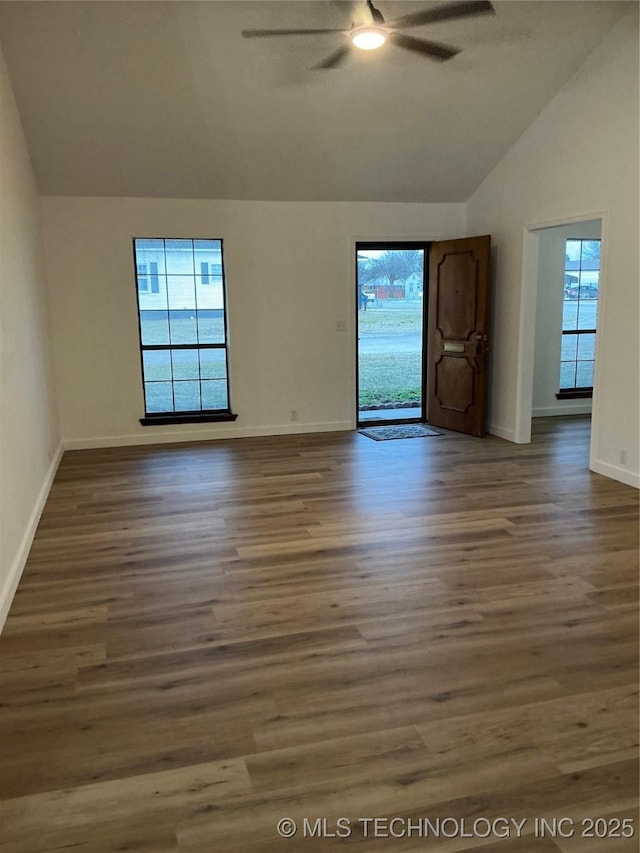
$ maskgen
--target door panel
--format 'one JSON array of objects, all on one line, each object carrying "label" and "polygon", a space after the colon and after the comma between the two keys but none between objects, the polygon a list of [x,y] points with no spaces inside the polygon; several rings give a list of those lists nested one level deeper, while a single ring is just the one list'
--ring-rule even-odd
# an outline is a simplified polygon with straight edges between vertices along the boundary
[{"label": "door panel", "polygon": [[435,382],[438,390],[436,394],[440,407],[446,407],[454,412],[466,413],[469,407],[469,401],[473,396],[473,370],[465,358],[450,357],[441,359],[435,366],[436,372]]},{"label": "door panel", "polygon": [[486,399],[488,336],[488,295],[490,272],[490,236],[478,237],[432,243],[430,249],[429,280],[429,326],[427,416],[431,424],[477,436],[483,436]]}]

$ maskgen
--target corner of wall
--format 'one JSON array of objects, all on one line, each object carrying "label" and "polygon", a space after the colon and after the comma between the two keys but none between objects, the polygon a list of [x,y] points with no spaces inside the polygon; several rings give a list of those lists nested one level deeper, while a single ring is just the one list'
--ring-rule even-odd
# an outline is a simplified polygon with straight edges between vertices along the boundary
[{"label": "corner of wall", "polygon": [[593,459],[590,463],[590,470],[605,477],[616,480],[635,489],[640,489],[640,474],[629,470],[618,465],[614,465],[598,459]]},{"label": "corner of wall", "polygon": [[8,572],[3,586],[0,592],[0,632],[2,631],[26,563],[41,516],[63,454],[63,447],[60,441],[53,456],[52,460],[30,516],[28,520],[17,552]]},{"label": "corner of wall", "polygon": [[51,333],[46,292],[39,194],[8,71],[0,49],[0,218],[0,234],[2,305],[2,336],[3,356],[0,366],[0,496],[2,503],[0,514],[0,628],[4,622],[26,561],[36,528],[62,453],[54,376],[51,360]]}]

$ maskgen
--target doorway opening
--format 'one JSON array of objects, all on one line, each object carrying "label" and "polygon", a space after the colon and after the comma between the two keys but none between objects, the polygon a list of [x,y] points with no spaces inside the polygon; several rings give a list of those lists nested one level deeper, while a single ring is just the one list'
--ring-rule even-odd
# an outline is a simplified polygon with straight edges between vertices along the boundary
[{"label": "doorway opening", "polygon": [[532,420],[545,418],[581,416],[575,423],[584,425],[590,418],[593,394],[597,392],[597,333],[602,309],[603,217],[595,216],[529,227],[525,239],[522,357],[522,396],[519,402],[519,415],[516,440],[525,443],[531,440]]},{"label": "doorway opening", "polygon": [[425,350],[429,242],[356,242],[357,392],[357,424],[361,425],[422,422],[426,420],[426,395]]}]

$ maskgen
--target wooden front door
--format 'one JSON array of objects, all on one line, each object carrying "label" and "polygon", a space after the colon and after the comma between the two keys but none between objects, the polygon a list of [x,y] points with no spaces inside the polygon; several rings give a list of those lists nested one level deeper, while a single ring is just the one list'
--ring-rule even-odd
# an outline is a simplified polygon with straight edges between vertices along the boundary
[{"label": "wooden front door", "polygon": [[431,424],[477,436],[484,434],[487,375],[488,329],[488,298],[490,267],[490,235],[432,243],[430,249],[429,275],[427,419]]}]

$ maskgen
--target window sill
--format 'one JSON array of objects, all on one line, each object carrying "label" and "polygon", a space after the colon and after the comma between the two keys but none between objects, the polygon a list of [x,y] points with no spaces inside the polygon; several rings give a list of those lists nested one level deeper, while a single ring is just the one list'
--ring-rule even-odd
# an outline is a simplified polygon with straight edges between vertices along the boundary
[{"label": "window sill", "polygon": [[229,422],[237,420],[238,415],[230,412],[212,412],[184,413],[149,415],[143,418],[139,421],[142,426],[155,426],[175,424]]},{"label": "window sill", "polygon": [[591,399],[593,396],[593,388],[577,388],[573,389],[560,390],[556,394],[556,399],[560,400],[579,399]]}]

